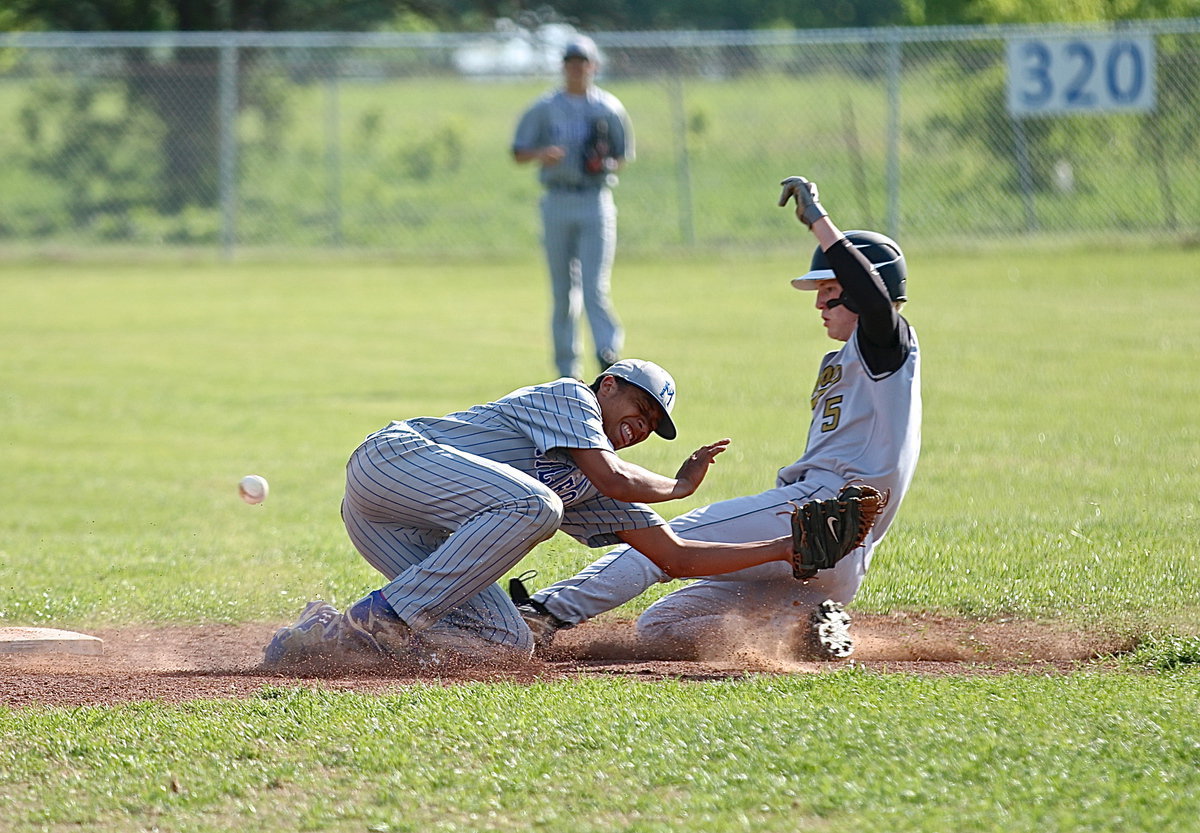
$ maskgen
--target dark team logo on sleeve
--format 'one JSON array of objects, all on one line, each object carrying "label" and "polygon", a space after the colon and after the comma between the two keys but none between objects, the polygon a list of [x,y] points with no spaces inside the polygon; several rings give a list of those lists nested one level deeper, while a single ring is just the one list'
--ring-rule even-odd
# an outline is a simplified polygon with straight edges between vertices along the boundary
[{"label": "dark team logo on sleeve", "polygon": [[539,456],[534,460],[534,470],[536,478],[560,497],[565,505],[569,505],[579,498],[588,482],[585,476],[574,464]]}]

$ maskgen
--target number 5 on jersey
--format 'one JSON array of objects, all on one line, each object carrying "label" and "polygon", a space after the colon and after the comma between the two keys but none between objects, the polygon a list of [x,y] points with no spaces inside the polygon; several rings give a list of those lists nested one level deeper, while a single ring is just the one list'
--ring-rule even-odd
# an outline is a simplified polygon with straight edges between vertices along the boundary
[{"label": "number 5 on jersey", "polygon": [[[810,406],[815,410],[823,393],[827,391],[843,378],[843,370],[841,365],[829,365],[822,369],[813,392]],[[822,413],[821,433],[826,433],[836,429],[840,420],[842,395],[827,397]]]},{"label": "number 5 on jersey", "polygon": [[842,395],[827,397],[822,414],[821,432],[826,433],[835,430],[839,423],[841,412],[840,405],[843,399]]}]

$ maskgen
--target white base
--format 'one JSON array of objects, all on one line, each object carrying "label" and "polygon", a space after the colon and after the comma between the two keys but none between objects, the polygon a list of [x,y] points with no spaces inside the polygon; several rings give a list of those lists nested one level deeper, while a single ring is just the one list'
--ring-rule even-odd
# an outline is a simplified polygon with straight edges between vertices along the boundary
[{"label": "white base", "polygon": [[20,627],[0,627],[0,654],[9,653],[35,654],[48,653],[66,653],[86,655],[101,655],[103,651],[103,640],[93,636],[75,632],[50,628]]}]

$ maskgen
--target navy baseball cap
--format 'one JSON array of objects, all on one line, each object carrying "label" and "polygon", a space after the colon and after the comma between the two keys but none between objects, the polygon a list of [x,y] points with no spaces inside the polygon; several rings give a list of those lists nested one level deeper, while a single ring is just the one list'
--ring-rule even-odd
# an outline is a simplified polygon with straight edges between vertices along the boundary
[{"label": "navy baseball cap", "polygon": [[590,62],[594,63],[598,61],[599,55],[598,50],[594,42],[591,38],[584,36],[576,36],[564,46],[563,57],[564,61],[574,58],[582,58]]},{"label": "navy baseball cap", "polygon": [[674,380],[668,372],[652,362],[636,359],[625,359],[615,363],[602,372],[601,376],[614,376],[637,386],[647,392],[661,408],[662,414],[655,431],[666,440],[676,439],[677,431],[670,414],[674,404],[676,389]]}]

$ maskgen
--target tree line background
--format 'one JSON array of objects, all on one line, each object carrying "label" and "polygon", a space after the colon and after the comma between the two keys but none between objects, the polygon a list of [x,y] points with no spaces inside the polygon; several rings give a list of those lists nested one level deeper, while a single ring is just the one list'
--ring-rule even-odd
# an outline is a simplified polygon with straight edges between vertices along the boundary
[{"label": "tree line background", "polygon": [[9,0],[0,11],[0,31],[353,31],[392,30],[489,31],[497,19],[557,19],[587,30],[735,29],[857,27],[1027,23],[1062,23],[1200,17],[1200,0],[996,0],[740,0],[558,0],[552,5],[491,0]]}]

